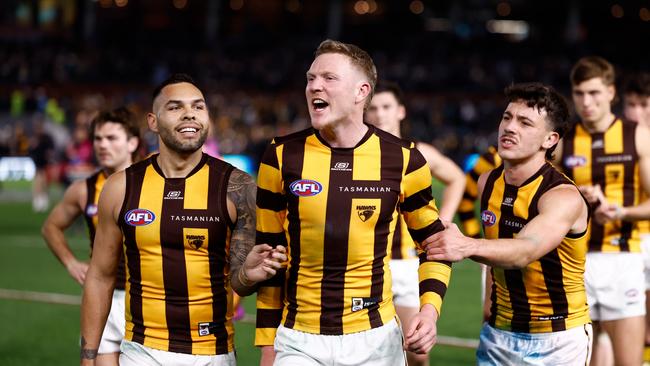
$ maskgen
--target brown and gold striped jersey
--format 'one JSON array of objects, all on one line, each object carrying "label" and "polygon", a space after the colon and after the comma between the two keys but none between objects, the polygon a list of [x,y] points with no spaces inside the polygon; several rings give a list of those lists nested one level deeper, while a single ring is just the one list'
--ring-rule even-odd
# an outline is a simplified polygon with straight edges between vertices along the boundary
[{"label": "brown and gold striped jersey", "polygon": [[228,278],[229,264],[229,243],[233,224],[228,214],[226,200],[228,181],[233,168],[230,164],[203,154],[201,161],[185,178],[166,178],[156,161],[157,154],[126,169],[126,195],[118,220],[123,233],[127,272],[126,295],[126,339],[163,351],[202,355],[224,354],[233,350],[232,299]]},{"label": "brown and gold striped jersey", "polygon": [[[583,277],[586,259],[588,230],[580,234],[568,234],[556,248],[522,269],[505,269],[492,267],[491,315],[488,322],[494,327],[510,331],[532,333],[561,331],[590,322]],[[559,185],[574,184],[547,162],[542,168],[519,187],[507,184],[504,179],[503,165],[490,172],[481,199],[481,216],[486,239],[515,238],[520,230],[538,214],[537,202],[544,193]]]},{"label": "brown and gold striped jersey", "polygon": [[[630,206],[638,204],[639,200],[640,184],[637,149],[635,143],[636,124],[616,118],[604,133],[589,133],[582,124],[576,124],[574,128],[567,133],[563,139],[562,162],[562,168],[569,178],[573,179],[578,186],[599,184],[608,202],[621,206]],[[640,252],[640,243],[637,223],[625,221],[616,221],[601,225],[594,221],[591,227],[589,243],[589,251],[602,252]]]},{"label": "brown and gold striped jersey", "polygon": [[502,161],[495,146],[490,146],[487,151],[480,156],[466,175],[466,187],[460,204],[458,210],[458,215],[462,225],[465,235],[478,239],[481,235],[480,223],[477,217],[475,209],[478,198],[478,179],[480,175],[495,168],[500,165]]},{"label": "brown and gold striped jersey", "polygon": [[[107,177],[103,170],[99,170],[85,180],[87,190],[86,205],[84,209],[84,217],[88,228],[90,240],[91,251],[92,251],[98,220],[98,210],[97,206],[100,194]],[[118,264],[116,278],[115,289],[124,290],[126,278],[123,255]]]},{"label": "brown and gold striped jersey", "polygon": [[[431,175],[425,160],[412,144],[368,125],[368,132],[354,148],[332,148],[311,128],[288,136],[275,139],[264,155],[258,175],[257,218],[257,243],[288,245],[289,259],[286,271],[264,283],[258,291],[257,345],[272,344],[276,329],[280,322],[286,327],[310,333],[334,335],[358,332],[381,326],[396,316],[392,300],[390,270],[388,264],[391,254],[391,244],[399,223],[399,214],[403,216],[412,237],[419,242],[442,228],[431,191]],[[439,312],[451,272],[450,263],[427,261],[423,254],[419,271],[421,303],[433,304]]]}]

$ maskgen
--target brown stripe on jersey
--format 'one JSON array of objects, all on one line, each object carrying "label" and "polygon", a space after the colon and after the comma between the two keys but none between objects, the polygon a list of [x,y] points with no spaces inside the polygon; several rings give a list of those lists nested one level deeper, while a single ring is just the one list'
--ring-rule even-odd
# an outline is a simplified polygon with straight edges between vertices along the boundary
[{"label": "brown stripe on jersey", "polygon": [[[569,130],[563,139],[562,154],[562,160],[561,165],[565,175],[567,175],[570,179],[574,179],[573,168],[567,167],[564,163],[567,157],[573,156],[575,153],[575,141],[577,124],[573,126],[575,127]],[[593,159],[592,162],[593,165]]]},{"label": "brown stripe on jersey", "polygon": [[[564,285],[564,276],[561,261],[557,247],[539,259],[544,280],[553,310],[553,316],[551,319],[551,326],[553,331],[561,331],[566,329],[566,325],[565,321],[569,314],[568,301]],[[569,184],[571,183],[553,169],[547,169],[544,173],[544,181],[531,200],[529,205],[528,216],[529,219],[538,216],[538,203],[541,196],[546,192],[556,186],[562,184]]]},{"label": "brown stripe on jersey", "polygon": [[409,229],[409,232],[413,239],[419,243],[423,242],[426,238],[435,233],[444,230],[444,226],[439,218],[435,220],[435,221],[423,228],[419,229]]},{"label": "brown stripe on jersey", "polygon": [[281,322],[282,314],[282,309],[257,309],[256,322],[256,328],[277,328]]},{"label": "brown stripe on jersey", "polygon": [[[320,322],[321,334],[343,334],[343,321],[345,279],[347,267],[347,260],[349,243],[348,236],[350,225],[350,215],[342,215],[352,210],[352,199],[347,197],[343,199],[332,194],[328,196],[326,206],[325,221],[328,225],[324,232],[323,273],[321,289],[321,311]],[[331,171],[328,187],[341,187],[350,186],[352,182],[352,172],[355,168],[353,164],[353,150],[338,150],[332,149],[332,157],[331,162],[347,163],[352,169],[348,171]],[[373,279],[375,274],[373,261]]]},{"label": "brown stripe on jersey", "polygon": [[[185,222],[175,220],[169,222],[160,228],[160,241],[162,253],[162,268],[165,291],[165,313],[167,325],[169,332],[169,352],[188,353],[187,345],[192,344],[190,324],[189,305],[189,294],[187,282],[187,272],[184,247],[183,228]],[[184,214],[192,210],[183,210],[183,200],[163,200],[161,211],[161,217]],[[185,178],[166,178],[164,191],[165,197],[169,191],[178,191],[185,192]]]},{"label": "brown stripe on jersey", "polygon": [[402,250],[401,252],[402,233],[401,212],[400,212],[397,220],[396,225],[393,236],[391,246],[391,259],[403,259]]},{"label": "brown stripe on jersey", "polygon": [[[418,254],[419,262],[421,264],[428,261],[426,257],[427,257],[427,253],[425,252]],[[443,261],[437,260],[433,262],[445,264],[450,267],[452,266],[452,262],[448,261]]]},{"label": "brown stripe on jersey", "polygon": [[264,232],[256,231],[256,244],[268,244],[274,247],[278,245],[282,245],[286,247],[287,244],[285,232],[279,233],[268,233]]},{"label": "brown stripe on jersey", "polygon": [[273,144],[269,144],[264,153],[262,157],[261,163],[264,164],[268,165],[276,169],[279,169],[279,163],[277,159],[276,148],[277,150],[277,145],[272,143]]},{"label": "brown stripe on jersey", "polygon": [[257,194],[256,203],[258,208],[271,210],[277,212],[284,210],[286,207],[286,201],[284,197],[281,193],[275,193],[265,189],[257,187]]},{"label": "brown stripe on jersey", "polygon": [[471,169],[468,174],[474,182],[477,182],[481,174],[474,169]]},{"label": "brown stripe on jersey", "polygon": [[[293,328],[297,312],[297,289],[298,273],[300,266],[300,248],[301,226],[299,215],[289,215],[288,230],[291,244],[289,249],[290,257],[290,268],[287,278],[286,294],[287,314],[285,321],[285,326],[289,328]],[[303,168],[306,136],[301,141],[285,144],[282,153],[282,159],[283,163],[282,172],[282,177],[290,177],[284,181],[284,192],[286,192],[287,204],[288,212],[299,212],[299,197],[292,194],[289,186],[293,180],[302,178],[298,176],[292,176],[292,172],[302,172]]]},{"label": "brown stripe on jersey", "polygon": [[102,174],[101,171],[94,174],[90,177],[86,179],[86,185],[87,191],[86,204],[84,208],[84,216],[89,232],[90,242],[90,246],[92,250],[93,247],[96,230],[92,216],[87,215],[87,209],[90,204],[96,204],[95,200],[96,188],[96,183],[100,174]]},{"label": "brown stripe on jersey", "polygon": [[[388,235],[392,222],[379,220],[374,229],[374,254],[372,266],[371,287],[370,297],[382,299],[367,309],[371,326],[375,328],[383,325],[379,311],[379,303],[383,298],[384,276],[384,259],[387,254],[388,242]],[[380,181],[400,181],[403,168],[403,154],[401,146],[390,142],[384,139],[380,139],[379,142],[381,157],[380,166]],[[381,206],[379,217],[390,217],[395,209],[395,203],[393,195],[381,195]],[[398,219],[394,224],[395,226],[393,241],[393,247],[396,237],[401,243],[401,220]],[[401,250],[398,250],[401,257]]]},{"label": "brown stripe on jersey", "polygon": [[428,187],[420,191],[413,194],[404,200],[400,205],[400,210],[408,212],[412,212],[416,210],[429,204],[429,203],[433,198],[430,185]]},{"label": "brown stripe on jersey", "polygon": [[503,170],[503,165],[500,166],[491,171],[489,174],[484,187],[481,198],[481,206],[480,208],[481,212],[488,208],[488,203],[494,187],[495,182],[501,174]]},{"label": "brown stripe on jersey", "polygon": [[[529,332],[529,324],[531,316],[531,312],[525,285],[523,281],[523,275],[521,270],[517,269],[513,270],[504,270],[505,279],[511,302],[513,311],[512,326],[512,330],[516,332]],[[501,203],[501,216],[498,224],[500,238],[514,238],[514,236],[519,230],[515,231],[512,226],[505,223],[509,219],[514,219],[513,205],[508,205]],[[518,191],[517,187],[505,183],[504,196],[504,202],[507,197],[512,198],[512,203],[516,200]]]},{"label": "brown stripe on jersey", "polygon": [[[211,225],[208,230],[208,236],[210,239],[208,249],[210,260],[209,266],[212,296],[212,308],[213,320],[216,324],[213,335],[217,337],[216,354],[223,354],[228,353],[228,332],[226,328],[226,321],[228,302],[228,296],[226,283],[227,279],[225,275],[225,267],[229,260],[226,246],[216,245],[213,244],[225,242],[226,230],[221,231],[221,236],[220,234],[219,226]],[[228,218],[229,218],[227,207],[227,192],[228,182],[233,169],[233,166],[214,166],[217,165],[225,165],[220,160],[211,160],[208,187],[218,186],[224,188],[220,191],[216,189],[208,189],[208,208],[207,215]],[[215,204],[215,202],[221,202],[221,207]]]},{"label": "brown stripe on jersey", "polygon": [[[624,167],[624,178],[623,201],[623,207],[633,206],[635,203],[635,196],[637,188],[635,184],[635,168],[637,160],[638,160],[636,154],[635,138],[637,123],[623,122],[623,154],[633,156],[634,158],[623,163]],[[621,251],[626,252],[630,252],[629,239],[631,238],[635,223],[630,221],[622,221],[621,225],[619,246]]]},{"label": "brown stripe on jersey", "polygon": [[[482,212],[488,209],[489,200],[494,188],[495,183],[502,173],[503,169],[503,164],[498,167],[490,172],[487,179],[482,193],[481,200],[480,214],[482,217]],[[496,281],[493,281],[491,291],[491,302],[489,324],[495,327],[496,319],[497,306],[496,291],[497,293],[496,285]],[[491,271],[490,275],[494,278],[494,271],[491,267]],[[481,224],[483,227],[483,232],[485,232],[485,227],[481,218]]]},{"label": "brown stripe on jersey", "polygon": [[437,279],[428,279],[419,283],[419,294],[423,294],[428,291],[432,291],[438,294],[443,298],[444,298],[447,288],[444,282]]},{"label": "brown stripe on jersey", "polygon": [[[147,160],[132,166],[126,170],[126,179],[125,196],[118,220],[124,236],[124,243],[129,275],[130,291],[129,290],[130,300],[129,307],[133,325],[133,341],[144,345],[144,338],[145,330],[143,316],[140,253],[136,241],[135,235],[136,227],[126,224],[124,220],[124,216],[127,212],[126,207],[139,207],[140,198],[144,177],[148,164]],[[155,159],[155,155],[151,159]]]},{"label": "brown stripe on jersey", "polygon": [[[606,192],[605,165],[597,162],[605,156],[604,147],[596,149],[592,148],[591,178],[592,184],[601,184],[601,188],[603,192]],[[604,239],[604,226],[600,224],[595,220],[591,223],[591,229],[589,243],[589,251],[601,251]],[[604,133],[592,133],[592,142],[600,140],[604,142]]]}]

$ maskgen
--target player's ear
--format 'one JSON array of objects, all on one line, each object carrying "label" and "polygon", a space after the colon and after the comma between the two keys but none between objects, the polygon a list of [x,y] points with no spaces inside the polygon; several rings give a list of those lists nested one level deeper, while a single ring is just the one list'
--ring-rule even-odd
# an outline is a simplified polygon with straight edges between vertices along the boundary
[{"label": "player's ear", "polygon": [[156,115],[155,114],[150,112],[151,113],[147,113],[146,119],[147,117],[147,123],[150,130],[154,132],[158,132],[157,119]]},{"label": "player's ear", "polygon": [[545,140],[542,145],[545,149],[549,149],[553,146],[557,144],[559,142],[560,138],[558,133],[554,131],[550,131],[546,136]]},{"label": "player's ear", "polygon": [[128,140],[127,145],[129,153],[133,153],[137,150],[139,143],[139,138],[135,136],[132,136],[128,138]]}]

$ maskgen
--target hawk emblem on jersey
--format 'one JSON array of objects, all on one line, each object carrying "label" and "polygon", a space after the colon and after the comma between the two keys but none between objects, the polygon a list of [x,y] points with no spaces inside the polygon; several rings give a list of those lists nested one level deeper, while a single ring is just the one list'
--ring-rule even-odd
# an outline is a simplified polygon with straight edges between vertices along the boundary
[{"label": "hawk emblem on jersey", "polygon": [[289,187],[290,191],[295,195],[301,197],[313,196],[319,194],[322,190],[322,185],[318,182],[313,180],[309,180],[301,179],[303,180],[298,180],[291,183]]},{"label": "hawk emblem on jersey", "polygon": [[187,242],[191,248],[198,250],[202,246],[205,241],[206,237],[203,235],[196,235],[188,234],[185,237]]},{"label": "hawk emblem on jersey", "polygon": [[564,163],[566,167],[570,168],[581,167],[587,165],[587,161],[586,157],[578,155],[570,155],[572,156],[568,156],[564,159]]},{"label": "hawk emblem on jersey", "polygon": [[98,210],[96,204],[88,204],[86,208],[86,215],[89,216],[93,216],[97,215]]},{"label": "hawk emblem on jersey", "polygon": [[124,219],[127,224],[133,226],[143,226],[151,224],[155,219],[154,213],[146,209],[137,208],[129,211],[125,214]]},{"label": "hawk emblem on jersey", "polygon": [[365,222],[372,217],[376,209],[376,206],[372,205],[360,205],[356,207],[357,209],[358,215],[360,219],[364,222]]},{"label": "hawk emblem on jersey", "polygon": [[488,210],[484,210],[481,214],[481,219],[484,225],[489,227],[494,225],[496,222],[496,215],[492,212]]}]

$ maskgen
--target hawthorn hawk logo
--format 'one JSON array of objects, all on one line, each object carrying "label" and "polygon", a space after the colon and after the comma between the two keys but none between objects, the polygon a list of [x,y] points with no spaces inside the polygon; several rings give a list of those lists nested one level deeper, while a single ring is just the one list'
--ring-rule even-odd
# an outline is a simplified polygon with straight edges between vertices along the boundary
[{"label": "hawthorn hawk logo", "polygon": [[372,205],[359,205],[355,208],[357,208],[357,212],[360,219],[364,222],[365,222],[372,217],[376,209],[376,206]]}]

